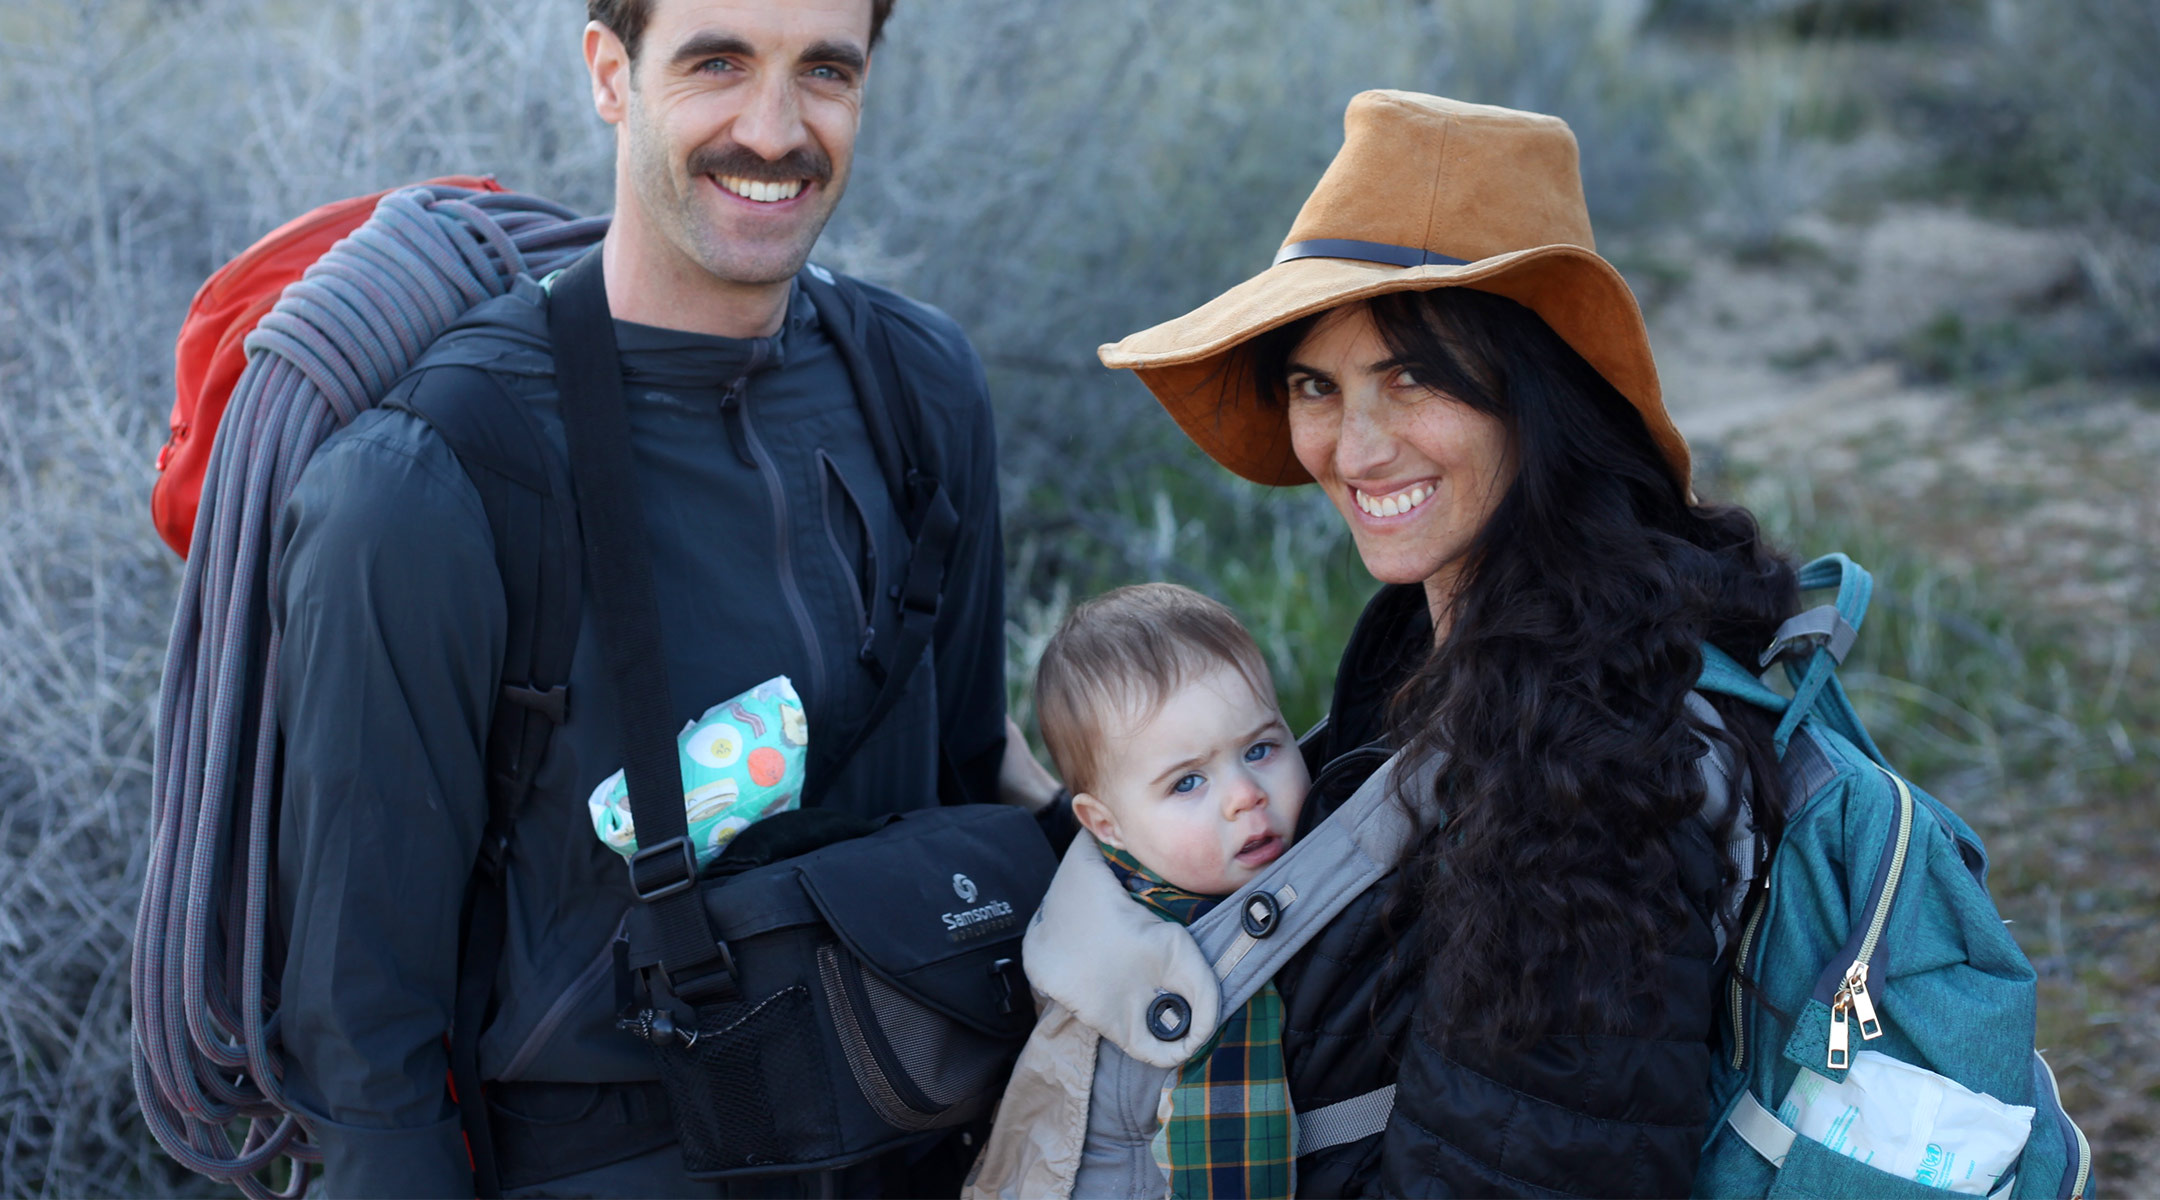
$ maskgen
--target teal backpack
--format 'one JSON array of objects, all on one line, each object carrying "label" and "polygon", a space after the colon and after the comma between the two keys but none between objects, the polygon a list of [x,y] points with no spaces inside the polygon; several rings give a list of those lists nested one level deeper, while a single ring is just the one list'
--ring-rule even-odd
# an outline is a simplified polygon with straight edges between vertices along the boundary
[{"label": "teal backpack", "polygon": [[[2086,1196],[2090,1177],[2090,1145],[2062,1107],[2050,1069],[2035,1050],[2036,976],[1985,890],[1987,858],[1974,831],[1946,806],[1893,772],[1857,717],[1834,672],[1856,638],[1873,587],[1869,573],[1839,553],[1802,568],[1802,589],[1837,588],[1836,602],[1806,611],[1782,626],[1760,666],[1782,658],[1795,695],[1788,699],[1727,655],[1707,646],[1699,690],[1731,696],[1783,715],[1775,736],[1790,813],[1781,842],[1743,916],[1712,1085],[1716,1120],[1705,1143],[1694,1188],[1696,1196],[1943,1197],[1948,1179],[1968,1179],[1960,1148],[1908,1137],[1905,1153],[1867,1162],[1866,1140],[1842,1123],[1830,1125],[1823,1140],[1795,1132],[1795,1100],[1836,1092],[1858,1064],[1876,1079],[1936,1081],[1862,1054],[1870,1050],[1941,1076],[2005,1104],[2035,1109],[2023,1151],[1998,1178],[1964,1188],[2009,1198]],[[1887,1080],[1872,1095],[1898,1097]]]}]

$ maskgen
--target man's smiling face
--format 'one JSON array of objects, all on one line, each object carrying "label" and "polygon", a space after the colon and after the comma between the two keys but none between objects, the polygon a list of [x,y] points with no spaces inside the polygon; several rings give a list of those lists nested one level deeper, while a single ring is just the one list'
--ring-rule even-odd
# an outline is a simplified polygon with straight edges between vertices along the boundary
[{"label": "man's smiling face", "polygon": [[622,50],[612,34],[595,25],[587,36],[600,38],[595,70],[601,116],[619,125],[627,189],[617,200],[689,266],[727,284],[756,285],[784,282],[800,270],[842,193],[850,167],[869,62],[872,0],[657,0],[632,62],[609,63]]}]

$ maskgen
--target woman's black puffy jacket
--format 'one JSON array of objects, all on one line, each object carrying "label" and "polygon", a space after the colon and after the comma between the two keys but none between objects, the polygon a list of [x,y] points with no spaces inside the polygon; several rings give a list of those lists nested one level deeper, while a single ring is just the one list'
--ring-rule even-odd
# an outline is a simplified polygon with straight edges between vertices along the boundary
[{"label": "woman's black puffy jacket", "polygon": [[[1646,1013],[1624,1033],[1585,1036],[1551,1033],[1520,1052],[1500,1050],[1436,1036],[1437,999],[1416,985],[1376,999],[1390,949],[1416,941],[1380,920],[1391,877],[1355,901],[1277,975],[1286,1006],[1284,1044],[1294,1105],[1305,1112],[1396,1083],[1395,1109],[1384,1133],[1300,1158],[1297,1190],[1304,1196],[1685,1196],[1711,1114],[1707,1091],[1715,1033],[1716,943],[1707,916],[1698,916],[1667,950],[1661,1013]],[[1328,722],[1304,747],[1316,781],[1300,824],[1309,828],[1343,800],[1385,759],[1383,710],[1389,695],[1430,646],[1431,631],[1421,587],[1386,587],[1368,606],[1345,653]],[[1717,858],[1706,833],[1692,821],[1673,834],[1684,885],[1701,912],[1717,891]]]}]

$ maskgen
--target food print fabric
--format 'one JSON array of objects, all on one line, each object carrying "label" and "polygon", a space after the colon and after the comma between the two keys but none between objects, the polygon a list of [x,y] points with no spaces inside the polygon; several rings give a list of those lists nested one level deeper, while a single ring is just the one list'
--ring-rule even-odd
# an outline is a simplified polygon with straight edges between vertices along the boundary
[{"label": "food print fabric", "polygon": [[[807,722],[800,699],[786,676],[777,676],[713,707],[679,733],[678,743],[689,837],[701,867],[712,861],[739,832],[760,818],[799,807],[806,761]],[[627,858],[638,849],[624,775],[619,769],[596,788],[588,801],[596,833],[602,842]]]}]

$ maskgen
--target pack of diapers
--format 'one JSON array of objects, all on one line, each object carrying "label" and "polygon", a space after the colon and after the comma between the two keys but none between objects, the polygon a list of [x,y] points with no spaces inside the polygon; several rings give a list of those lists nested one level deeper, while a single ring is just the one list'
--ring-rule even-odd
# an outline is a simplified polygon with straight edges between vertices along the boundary
[{"label": "pack of diapers", "polygon": [[1781,1122],[1827,1148],[1919,1184],[1969,1195],[1989,1195],[2023,1149],[2035,1112],[2032,1107],[2009,1105],[1933,1072],[1874,1051],[1861,1050],[1843,1079],[1837,1082],[1803,1067],[1776,1115]]},{"label": "pack of diapers", "polygon": [[[805,769],[808,724],[800,700],[787,676],[777,676],[708,709],[700,718],[687,724],[677,737],[689,838],[700,868],[712,861],[741,830],[765,816],[799,807]],[[638,849],[624,774],[619,770],[599,784],[587,802],[599,840],[627,858]]]}]

